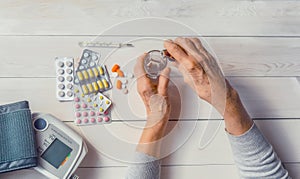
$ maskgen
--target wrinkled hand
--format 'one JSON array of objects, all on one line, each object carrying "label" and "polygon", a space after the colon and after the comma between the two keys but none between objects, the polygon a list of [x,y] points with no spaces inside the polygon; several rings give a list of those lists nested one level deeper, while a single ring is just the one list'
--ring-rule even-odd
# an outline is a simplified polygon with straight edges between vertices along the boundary
[{"label": "wrinkled hand", "polygon": [[162,120],[164,121],[168,121],[170,112],[170,106],[168,96],[168,90],[169,76],[170,70],[169,68],[165,68],[161,73],[158,79],[159,80],[153,80],[147,77],[146,73],[144,69],[144,59],[146,55],[147,54],[142,54],[138,59],[134,69],[135,76],[137,77],[137,89],[143,101],[146,108],[147,114],[147,124],[152,126]]},{"label": "wrinkled hand", "polygon": [[179,70],[182,74],[184,78],[184,81],[192,87],[199,97],[213,105],[222,115],[225,107],[226,93],[230,86],[227,82],[220,69],[216,61],[212,55],[204,48],[201,42],[198,38],[176,38],[175,41],[169,40],[164,41],[164,45],[167,50],[176,60],[177,65]]}]

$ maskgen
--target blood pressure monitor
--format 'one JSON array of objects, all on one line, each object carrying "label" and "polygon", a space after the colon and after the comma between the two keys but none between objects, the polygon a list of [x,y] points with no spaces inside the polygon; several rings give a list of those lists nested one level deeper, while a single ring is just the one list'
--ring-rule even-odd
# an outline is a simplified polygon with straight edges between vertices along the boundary
[{"label": "blood pressure monitor", "polygon": [[50,178],[65,179],[69,179],[77,168],[85,156],[88,150],[81,136],[79,135],[66,125],[60,120],[49,114],[35,113],[33,115],[33,127],[36,133],[36,143],[38,154],[38,166],[34,168],[36,170],[41,173]]}]

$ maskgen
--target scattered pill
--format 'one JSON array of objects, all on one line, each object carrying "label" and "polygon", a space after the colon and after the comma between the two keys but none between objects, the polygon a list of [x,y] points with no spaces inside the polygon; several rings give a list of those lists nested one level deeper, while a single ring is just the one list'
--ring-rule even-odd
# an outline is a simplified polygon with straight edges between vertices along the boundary
[{"label": "scattered pill", "polygon": [[116,87],[117,89],[121,89],[122,87],[122,82],[119,80],[117,80],[116,83]]},{"label": "scattered pill", "polygon": [[116,72],[112,72],[112,73],[111,77],[115,78],[118,77],[118,73]]},{"label": "scattered pill", "polygon": [[124,75],[123,70],[122,72],[119,68],[117,71],[119,77],[124,77]]},{"label": "scattered pill", "polygon": [[95,76],[98,76],[99,74],[96,68],[95,67],[91,69],[93,70]]},{"label": "scattered pill", "polygon": [[88,83],[87,86],[90,93],[94,92],[93,91],[93,89],[92,84]]},{"label": "scattered pill", "polygon": [[88,75],[87,71],[83,70],[82,73],[85,79],[87,80],[89,78]]},{"label": "scattered pill", "polygon": [[111,70],[113,72],[118,72],[116,71],[121,68],[120,67],[118,64],[114,64]]},{"label": "scattered pill", "polygon": [[92,84],[95,91],[98,91],[99,90],[98,86],[96,82],[93,82]]},{"label": "scattered pill", "polygon": [[79,71],[78,70],[77,75],[78,78],[81,82],[83,79],[83,74]]},{"label": "scattered pill", "polygon": [[123,84],[127,84],[128,82],[128,80],[126,79],[122,79],[124,78],[120,79],[120,80],[122,83]]},{"label": "scattered pill", "polygon": [[88,93],[88,89],[86,85],[83,85],[81,86],[84,94],[87,94]]},{"label": "scattered pill", "polygon": [[123,89],[127,88],[126,84],[122,84],[122,89]]},{"label": "scattered pill", "polygon": [[126,94],[128,94],[128,89],[126,87],[124,90],[123,88],[123,93]]},{"label": "scattered pill", "polygon": [[106,79],[102,79],[103,84],[106,89],[107,87],[108,89],[109,85]]},{"label": "scattered pill", "polygon": [[58,81],[62,82],[66,79],[62,76],[59,76],[58,79]]},{"label": "scattered pill", "polygon": [[103,68],[100,66],[97,67],[97,68],[101,76],[102,75],[104,74]]},{"label": "scattered pill", "polygon": [[128,73],[126,76],[129,78],[133,78],[135,76],[131,73]]},{"label": "scattered pill", "polygon": [[94,74],[92,70],[90,69],[87,70],[90,77],[91,78],[95,77],[94,76]]}]

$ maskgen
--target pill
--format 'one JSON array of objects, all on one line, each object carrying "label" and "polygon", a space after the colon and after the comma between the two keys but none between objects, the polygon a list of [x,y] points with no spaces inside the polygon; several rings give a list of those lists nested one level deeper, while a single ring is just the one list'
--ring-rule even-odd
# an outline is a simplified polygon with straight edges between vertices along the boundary
[{"label": "pill", "polygon": [[116,72],[112,72],[112,73],[111,77],[115,78],[118,77],[118,73]]},{"label": "pill", "polygon": [[117,71],[119,77],[124,77],[124,75],[123,70],[122,72],[119,68]]},{"label": "pill", "polygon": [[83,97],[85,97],[85,95],[83,94],[80,95]]},{"label": "pill", "polygon": [[92,62],[90,64],[91,67],[95,66],[95,64],[96,63]]},{"label": "pill", "polygon": [[99,112],[97,112],[97,116],[100,116],[102,114]]},{"label": "pill", "polygon": [[77,119],[76,122],[77,124],[81,124],[83,122],[79,119]]},{"label": "pill", "polygon": [[70,67],[73,65],[72,61],[67,61],[66,64],[69,68]]},{"label": "pill", "polygon": [[68,69],[65,71],[69,74],[72,74],[73,70],[72,69]]},{"label": "pill", "polygon": [[110,101],[108,100],[106,100],[106,104],[110,104]]},{"label": "pill", "polygon": [[63,76],[59,76],[58,79],[58,81],[63,82],[65,80]]},{"label": "pill", "polygon": [[78,109],[80,108],[80,105],[79,104],[75,104],[75,108]]},{"label": "pill", "polygon": [[79,66],[79,69],[82,70],[84,69],[84,66]]},{"label": "pill", "polygon": [[128,73],[126,76],[129,78],[133,78],[135,76],[131,73]]},{"label": "pill", "polygon": [[104,115],[108,115],[109,111],[107,109],[104,113]]},{"label": "pill", "polygon": [[60,67],[64,67],[64,63],[63,62],[59,62],[58,65]]},{"label": "pill", "polygon": [[118,72],[116,71],[121,68],[120,67],[118,64],[114,64],[111,70],[113,72]]},{"label": "pill", "polygon": [[99,90],[98,86],[96,82],[93,82],[92,84],[95,91],[98,91]]},{"label": "pill", "polygon": [[89,53],[85,52],[83,56],[86,58],[89,57]]},{"label": "pill", "polygon": [[98,118],[98,122],[102,122],[103,120],[103,118],[99,117]]},{"label": "pill", "polygon": [[97,60],[98,59],[97,55],[93,55],[92,58],[92,60]]},{"label": "pill", "polygon": [[122,87],[122,82],[119,80],[117,80],[116,83],[116,87],[117,89],[121,89]]},{"label": "pill", "polygon": [[94,74],[92,70],[90,69],[87,70],[90,77],[91,78],[95,77],[94,76]]},{"label": "pill", "polygon": [[81,86],[84,94],[87,94],[88,92],[88,87],[87,89],[86,85],[83,85]]},{"label": "pill", "polygon": [[78,84],[79,82],[80,81],[76,78],[75,77],[74,83]]},{"label": "pill", "polygon": [[83,79],[83,74],[79,71],[78,70],[77,75],[78,78],[81,82]]},{"label": "pill", "polygon": [[88,61],[84,59],[80,62],[82,62],[82,64],[86,64],[87,62]]},{"label": "pill", "polygon": [[81,117],[81,113],[79,112],[77,112],[75,113],[76,117]]},{"label": "pill", "polygon": [[84,123],[88,123],[89,122],[88,118],[85,118],[84,121]]},{"label": "pill", "polygon": [[89,98],[88,97],[87,102],[91,102],[91,98]]},{"label": "pill", "polygon": [[93,123],[95,123],[96,122],[95,118],[91,118],[91,120],[89,120]]},{"label": "pill", "polygon": [[107,87],[108,89],[109,85],[106,79],[102,79],[103,84],[106,89]]},{"label": "pill", "polygon": [[97,67],[97,68],[101,76],[102,75],[104,74],[103,68],[100,66]]},{"label": "pill", "polygon": [[58,74],[63,75],[64,74],[64,70],[60,69],[58,70]]},{"label": "pill", "polygon": [[87,71],[83,70],[82,73],[85,79],[88,79],[89,78],[88,75]]},{"label": "pill", "polygon": [[90,111],[90,116],[95,116],[95,112],[94,111]]},{"label": "pill", "polygon": [[96,68],[95,67],[91,69],[93,70],[95,76],[98,76],[99,74]]},{"label": "pill", "polygon": [[127,84],[128,82],[128,80],[126,79],[121,79],[119,80],[123,83],[121,84]]},{"label": "pill", "polygon": [[97,83],[100,89],[100,90],[104,88],[103,83],[99,80],[98,79]]},{"label": "pill", "polygon": [[79,93],[79,89],[76,88],[74,91],[75,93]]},{"label": "pill", "polygon": [[61,97],[64,97],[65,95],[66,94],[62,91],[61,91],[57,94]]},{"label": "pill", "polygon": [[103,96],[99,96],[99,99],[102,100],[103,100]]},{"label": "pill", "polygon": [[82,106],[82,108],[87,108],[87,104],[83,103]]},{"label": "pill", "polygon": [[106,116],[103,118],[105,122],[107,122],[111,119],[107,116]]},{"label": "pill", "polygon": [[105,110],[103,108],[99,108],[99,111],[102,112]]},{"label": "pill", "polygon": [[79,97],[75,97],[74,100],[75,102],[79,102],[80,100],[80,98]]},{"label": "pill", "polygon": [[67,94],[67,96],[72,97],[73,96],[73,92],[72,91],[68,91]]},{"label": "pill", "polygon": [[93,92],[93,89],[92,84],[88,83],[87,85],[89,92]]},{"label": "pill", "polygon": [[127,88],[126,84],[122,84],[122,89],[123,89]]},{"label": "pill", "polygon": [[67,79],[67,81],[71,82],[73,79],[73,77],[72,76],[68,76]]},{"label": "pill", "polygon": [[63,84],[59,84],[58,87],[60,89],[64,89],[65,87],[65,85]]},{"label": "pill", "polygon": [[88,115],[88,113],[86,112],[84,112],[82,113],[84,117],[87,117]]},{"label": "pill", "polygon": [[123,88],[123,93],[126,94],[128,94],[128,89],[126,87],[124,90]]},{"label": "pill", "polygon": [[95,103],[94,102],[93,106],[96,107],[99,105]]},{"label": "pill", "polygon": [[67,85],[68,90],[69,89],[72,89],[73,87],[73,83],[72,85],[71,83]]}]

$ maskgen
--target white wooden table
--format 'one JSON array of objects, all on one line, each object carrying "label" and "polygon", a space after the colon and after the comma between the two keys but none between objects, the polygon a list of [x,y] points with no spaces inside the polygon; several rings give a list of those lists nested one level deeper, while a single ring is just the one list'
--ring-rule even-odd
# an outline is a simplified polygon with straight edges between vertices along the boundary
[{"label": "white wooden table", "polygon": [[[233,85],[238,90],[243,101],[250,114],[274,147],[286,167],[294,178],[300,178],[300,70],[300,2],[295,0],[287,1],[238,1],[234,0],[200,1],[193,0],[187,1],[155,0],[143,1],[121,0],[108,1],[102,0],[95,0],[88,2],[76,0],[54,1],[40,1],[2,0],[0,4],[0,84],[0,103],[2,104],[25,99],[29,100],[32,111],[38,111],[50,113],[60,118],[68,125],[81,132],[73,123],[72,103],[59,103],[54,96],[55,87],[54,56],[79,56],[81,48],[76,44],[82,40],[93,39],[101,32],[114,24],[130,19],[155,16],[170,18],[187,24],[203,35],[214,51],[218,56],[225,74]],[[202,151],[197,148],[200,136],[206,124],[205,115],[207,111],[203,108],[203,117],[196,119],[192,117],[182,122],[181,128],[188,128],[193,122],[197,125],[192,135],[184,145],[174,153],[163,160],[162,173],[162,178],[166,179],[197,178],[238,178],[238,174],[232,158],[231,150],[225,134],[224,130],[219,130],[213,142]],[[82,178],[92,179],[105,178],[123,178],[126,172],[127,163],[115,160],[100,154],[89,145],[90,151],[76,173]],[[28,169],[15,172],[1,174],[0,178],[42,178],[37,174]],[[109,125],[109,129],[117,131],[119,135],[124,136],[132,135],[125,127],[124,122],[116,121]],[[108,39],[112,38],[143,37],[143,33],[139,34],[133,34],[129,31],[120,31],[107,35]],[[153,36],[166,37],[189,34],[170,34],[166,32],[159,34],[154,29]],[[144,121],[126,121],[142,125]],[[222,120],[217,118],[214,122]]]}]

